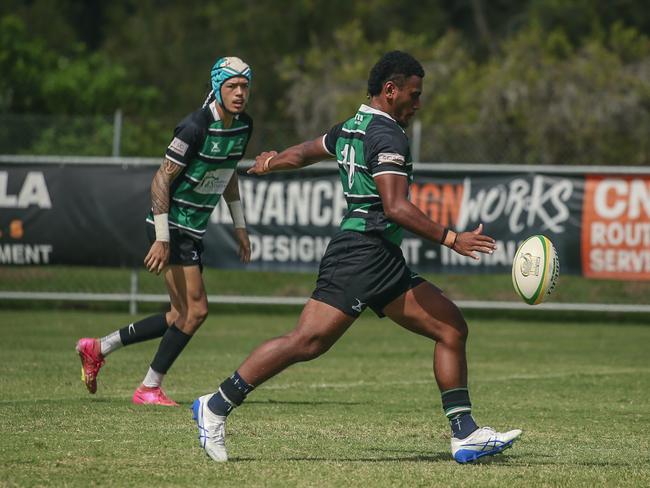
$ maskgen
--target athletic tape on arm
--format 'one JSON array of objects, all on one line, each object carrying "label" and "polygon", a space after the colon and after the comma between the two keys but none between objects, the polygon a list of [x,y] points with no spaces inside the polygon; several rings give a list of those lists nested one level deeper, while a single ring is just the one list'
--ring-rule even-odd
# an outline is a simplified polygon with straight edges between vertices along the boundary
[{"label": "athletic tape on arm", "polygon": [[227,203],[234,223],[234,228],[246,228],[246,224],[243,211],[243,207],[240,200],[235,200]]}]

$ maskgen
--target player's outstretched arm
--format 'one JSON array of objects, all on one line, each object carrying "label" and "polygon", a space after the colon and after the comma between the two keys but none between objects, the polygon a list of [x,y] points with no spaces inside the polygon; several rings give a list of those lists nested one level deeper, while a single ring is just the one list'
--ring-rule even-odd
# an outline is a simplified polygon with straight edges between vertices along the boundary
[{"label": "player's outstretched arm", "polygon": [[246,172],[249,174],[264,175],[272,171],[297,169],[333,157],[323,146],[323,137],[321,137],[290,147],[279,153],[275,151],[263,152],[255,158],[255,164]]},{"label": "player's outstretched arm", "polygon": [[407,199],[408,182],[405,176],[390,174],[376,176],[375,180],[387,218],[408,230],[429,240],[445,245],[460,254],[478,260],[478,253],[490,254],[497,248],[494,239],[482,233],[483,227],[481,223],[474,231],[456,233],[433,221]]},{"label": "player's outstretched arm", "polygon": [[181,171],[183,167],[167,159],[165,159],[154,176],[151,186],[151,191],[152,205],[156,235],[156,240],[152,245],[144,260],[144,264],[149,272],[159,274],[169,261],[169,239],[168,214],[170,206],[170,187],[172,182]]}]

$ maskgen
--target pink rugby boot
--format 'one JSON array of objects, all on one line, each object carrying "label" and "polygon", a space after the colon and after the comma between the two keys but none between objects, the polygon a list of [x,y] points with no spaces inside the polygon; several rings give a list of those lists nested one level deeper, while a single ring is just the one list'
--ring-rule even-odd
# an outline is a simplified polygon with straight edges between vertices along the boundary
[{"label": "pink rugby boot", "polygon": [[96,379],[100,369],[105,364],[105,357],[101,354],[100,341],[94,338],[82,338],[76,343],[76,348],[82,363],[82,370],[81,378],[88,390],[92,394],[96,393],[97,387],[97,383]]}]

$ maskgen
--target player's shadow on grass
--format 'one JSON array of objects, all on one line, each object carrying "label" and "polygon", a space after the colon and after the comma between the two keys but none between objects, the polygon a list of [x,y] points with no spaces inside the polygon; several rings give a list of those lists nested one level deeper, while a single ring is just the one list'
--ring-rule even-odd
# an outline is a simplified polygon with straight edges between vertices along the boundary
[{"label": "player's shadow on grass", "polygon": [[247,400],[245,404],[248,405],[317,405],[360,405],[367,404],[367,402],[337,401],[323,400],[316,400],[310,401],[298,400],[294,401],[290,400],[274,400],[271,399],[267,400]]},{"label": "player's shadow on grass", "polygon": [[[118,406],[133,407],[130,397],[112,396],[103,397],[99,396],[80,396],[80,397],[57,399],[32,399],[0,400],[0,405],[43,404],[49,404],[56,405],[63,402],[82,406],[86,405],[101,404],[107,406],[111,405]],[[279,400],[246,400],[245,406],[298,405],[310,405],[314,406],[319,405],[365,405],[370,402],[335,401],[323,400],[305,401]],[[181,408],[191,408],[194,398],[176,398]],[[159,406],[147,405],[137,405],[136,408],[144,409],[151,408],[161,409]]]},{"label": "player's shadow on grass", "polygon": [[66,406],[75,405],[86,406],[84,405],[103,404],[125,405],[130,406],[131,404],[131,398],[121,397],[96,397],[84,396],[82,397],[69,397],[48,399],[46,398],[39,398],[35,399],[31,398],[23,399],[0,400],[0,406],[19,405],[25,404],[30,405],[50,405],[54,406],[65,404]]},{"label": "player's shadow on grass", "polygon": [[[367,447],[363,450],[377,452],[376,456],[368,457],[367,455],[358,457],[350,456],[343,458],[334,456],[330,458],[321,456],[317,457],[309,456],[293,456],[277,459],[279,461],[313,461],[360,462],[368,462],[372,463],[387,462],[410,462],[414,463],[429,462],[449,462],[456,464],[448,450],[435,453],[427,453],[415,454],[413,450],[401,449],[390,449],[378,447]],[[468,465],[484,465],[488,464],[497,465],[520,465],[524,458],[513,453],[508,453],[504,456],[503,453],[492,456],[486,456]],[[243,456],[231,458],[229,459],[236,462],[244,462],[265,461],[269,459]]]},{"label": "player's shadow on grass", "polygon": [[[451,458],[448,452],[429,455],[395,456],[394,455],[383,457],[374,457],[370,458],[366,457],[327,457],[295,456],[283,458],[275,458],[274,461],[286,461],[329,462],[355,463],[362,462],[378,463],[385,462],[431,462],[450,461]],[[256,457],[235,457],[229,458],[229,462],[245,462],[268,461],[268,458]]]}]

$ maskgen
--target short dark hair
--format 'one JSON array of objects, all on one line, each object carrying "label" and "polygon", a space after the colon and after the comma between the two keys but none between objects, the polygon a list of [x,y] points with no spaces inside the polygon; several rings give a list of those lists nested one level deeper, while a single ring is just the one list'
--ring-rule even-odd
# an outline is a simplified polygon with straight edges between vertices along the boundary
[{"label": "short dark hair", "polygon": [[401,51],[392,51],[383,55],[381,59],[374,65],[370,72],[368,80],[368,95],[373,96],[378,95],[387,81],[394,81],[399,87],[403,86],[406,79],[414,75],[423,78],[425,73],[423,68],[419,61],[409,54]]}]

